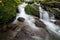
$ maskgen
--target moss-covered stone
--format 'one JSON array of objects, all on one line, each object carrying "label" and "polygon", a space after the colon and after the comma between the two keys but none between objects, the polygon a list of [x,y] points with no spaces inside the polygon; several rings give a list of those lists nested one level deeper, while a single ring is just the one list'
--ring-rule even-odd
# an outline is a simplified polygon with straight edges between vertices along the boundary
[{"label": "moss-covered stone", "polygon": [[25,8],[26,13],[32,15],[39,17],[39,10],[38,6],[34,5],[28,4]]}]

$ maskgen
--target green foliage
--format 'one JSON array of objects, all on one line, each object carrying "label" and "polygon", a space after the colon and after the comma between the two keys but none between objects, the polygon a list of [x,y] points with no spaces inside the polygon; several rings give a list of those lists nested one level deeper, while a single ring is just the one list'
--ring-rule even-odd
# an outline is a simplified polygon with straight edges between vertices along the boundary
[{"label": "green foliage", "polygon": [[39,8],[35,5],[28,4],[25,8],[27,14],[33,15],[39,17]]},{"label": "green foliage", "polygon": [[16,11],[17,5],[18,5],[20,1],[12,0],[0,0],[0,23],[5,23],[12,19],[12,18],[16,16]]},{"label": "green foliage", "polygon": [[15,0],[16,3],[19,4],[25,1],[23,0]]},{"label": "green foliage", "polygon": [[19,4],[22,2],[19,0],[15,0],[16,3]]}]

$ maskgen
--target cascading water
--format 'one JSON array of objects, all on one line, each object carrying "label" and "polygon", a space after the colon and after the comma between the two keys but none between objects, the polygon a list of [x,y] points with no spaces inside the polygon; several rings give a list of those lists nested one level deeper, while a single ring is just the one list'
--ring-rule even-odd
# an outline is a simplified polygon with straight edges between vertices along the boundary
[{"label": "cascading water", "polygon": [[40,13],[40,18],[46,21],[50,21],[49,18],[48,12],[47,12],[42,9],[41,8],[41,7],[38,8],[42,11],[40,11],[41,15]]},{"label": "cascading water", "polygon": [[20,5],[18,7],[20,13],[17,15],[16,19],[13,23],[17,23],[18,21],[17,20],[19,17],[23,17],[25,20],[25,24],[30,26],[30,27],[33,31],[38,30],[39,30],[39,28],[35,26],[34,21],[35,23],[35,18],[34,20],[33,16],[26,14],[24,8],[25,10],[25,8],[27,4],[28,3],[23,2],[25,3],[23,3]]},{"label": "cascading water", "polygon": [[[54,19],[54,16],[50,16],[49,18],[49,15],[47,11],[43,10],[41,6],[39,6],[40,15],[40,19],[43,23],[44,21],[44,25],[45,24],[47,29],[49,32],[57,35],[60,36],[60,30],[59,26],[58,26],[51,22],[50,21]],[[34,25],[36,24],[34,24],[35,20],[34,17],[25,13],[25,8],[27,4],[28,3],[23,2],[25,3],[23,3],[20,5],[18,7],[20,13],[18,13],[16,18],[14,22],[13,21],[14,24],[18,22],[17,20],[19,17],[23,17],[25,20],[25,24],[30,26],[27,28],[33,31],[39,31],[41,29]],[[32,37],[37,39],[40,40],[40,37],[36,35],[37,36],[32,36]],[[44,40],[49,40],[47,38]],[[39,5],[40,5],[40,4],[39,3]]]},{"label": "cascading water", "polygon": [[[54,20],[54,16],[49,17],[49,12],[46,11],[42,9],[41,5],[39,5],[40,16],[40,20],[45,24],[47,29],[50,33],[60,37],[60,27],[49,21]],[[51,19],[50,20],[50,18],[51,18]]]},{"label": "cascading water", "polygon": [[[35,26],[34,22],[35,22],[35,20],[34,17],[25,13],[25,7],[26,7],[27,3],[24,2],[24,3],[22,3],[21,5],[18,6],[19,11],[21,13],[17,14],[17,16],[14,22],[13,22],[14,24],[18,22],[17,20],[19,17],[23,17],[25,19],[25,22],[24,23],[29,26],[25,29],[30,30],[31,32],[36,32],[36,31],[39,32],[40,28],[39,27]],[[34,38],[35,40],[43,40],[44,39],[44,40],[47,40],[49,38],[47,37],[48,33],[45,38],[42,38],[39,35],[36,34],[37,35],[31,36],[32,38]],[[46,38],[46,39],[45,39]]]}]

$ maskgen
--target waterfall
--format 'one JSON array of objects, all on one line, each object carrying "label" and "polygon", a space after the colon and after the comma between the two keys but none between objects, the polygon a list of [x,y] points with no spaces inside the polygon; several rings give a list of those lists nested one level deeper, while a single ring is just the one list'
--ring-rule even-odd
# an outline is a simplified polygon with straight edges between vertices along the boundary
[{"label": "waterfall", "polygon": [[43,9],[42,8],[40,4],[39,6],[40,16],[40,20],[45,24],[47,29],[50,33],[60,37],[60,27],[59,26],[54,24],[55,23],[53,23],[49,21],[54,20],[54,15],[50,16],[49,17],[49,12],[48,12]]},{"label": "waterfall", "polygon": [[[54,15],[51,15],[50,17],[49,13],[50,12],[48,12],[43,9],[42,8],[40,4],[38,4],[39,6],[40,15],[40,19],[46,26],[46,28],[50,33],[60,36],[60,27],[51,22],[51,20],[54,20]],[[39,31],[41,29],[34,24],[35,20],[33,16],[26,14],[25,9],[25,8],[27,5],[27,3],[23,2],[25,3],[20,4],[18,7],[20,13],[17,14],[16,18],[13,23],[13,24],[18,23],[18,20],[16,20],[20,17],[22,17],[26,20],[24,22],[27,26],[28,24],[28,29],[29,29],[35,32],[35,31]],[[32,37],[37,39],[40,40],[40,38],[37,34],[36,36],[32,36]],[[46,37],[46,39],[47,39],[47,38]]]},{"label": "waterfall", "polygon": [[40,11],[41,15],[40,13],[40,18],[46,21],[50,21],[49,17],[48,12],[44,11],[41,7],[39,7]]},{"label": "waterfall", "polygon": [[31,30],[29,31],[33,33],[36,32],[37,30],[38,34],[35,33],[35,35],[31,36],[33,39],[37,40],[41,40],[45,39],[43,40],[48,39],[47,35],[48,37],[48,33],[45,37],[45,38],[40,37],[40,35],[37,35],[41,32],[39,32],[41,28],[37,27],[34,22],[35,22],[35,18],[33,16],[26,14],[25,9],[25,8],[27,5],[27,3],[23,2],[25,3],[20,4],[18,7],[20,13],[18,13],[14,22],[12,23],[14,24],[18,23],[18,20],[16,20],[20,17],[23,17],[25,19],[24,23],[26,23],[24,24],[28,26],[24,28],[26,28],[26,30]]},{"label": "waterfall", "polygon": [[18,7],[20,13],[18,14],[17,15],[17,16],[14,22],[13,21],[14,24],[18,22],[17,20],[19,17],[23,17],[25,20],[25,24],[30,26],[30,29],[34,31],[37,30],[39,30],[39,28],[35,26],[34,21],[35,23],[35,21],[34,17],[25,13],[25,8],[27,4],[28,3],[23,2],[25,3],[20,4]]}]

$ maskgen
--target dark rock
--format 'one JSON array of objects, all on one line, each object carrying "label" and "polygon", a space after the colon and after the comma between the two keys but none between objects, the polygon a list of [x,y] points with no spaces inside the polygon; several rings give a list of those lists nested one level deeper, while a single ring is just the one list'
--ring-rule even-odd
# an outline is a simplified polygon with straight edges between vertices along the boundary
[{"label": "dark rock", "polygon": [[[22,28],[23,29],[24,26],[25,28],[24,22],[19,22],[16,24],[11,23],[7,25],[7,30],[6,32],[4,28],[4,32],[0,32],[0,40],[11,40],[15,37],[19,30],[20,32]],[[0,26],[1,26],[1,25],[0,24]],[[3,31],[3,30],[2,29],[2,31]]]},{"label": "dark rock", "polygon": [[[39,40],[46,39],[46,38],[48,35],[48,33],[42,28],[38,31],[30,31],[23,28],[22,30],[18,32],[14,39],[15,40],[38,40],[39,39]],[[36,38],[37,36],[38,38]],[[41,38],[42,39],[40,39],[40,38]]]},{"label": "dark rock", "polygon": [[21,22],[24,22],[25,20],[25,19],[21,17],[20,16],[17,20]]},{"label": "dark rock", "polygon": [[40,18],[35,17],[36,21],[35,20],[35,25],[39,27],[45,28],[47,26],[40,20],[38,19]]},{"label": "dark rock", "polygon": [[[23,30],[24,24],[23,22],[19,22],[18,24],[11,24],[7,26],[11,28],[9,29],[8,27],[9,30],[5,32],[1,33],[3,32],[0,32],[0,40],[13,40],[16,35],[19,31],[21,31],[22,28]],[[15,25],[15,29],[14,27]]]}]

